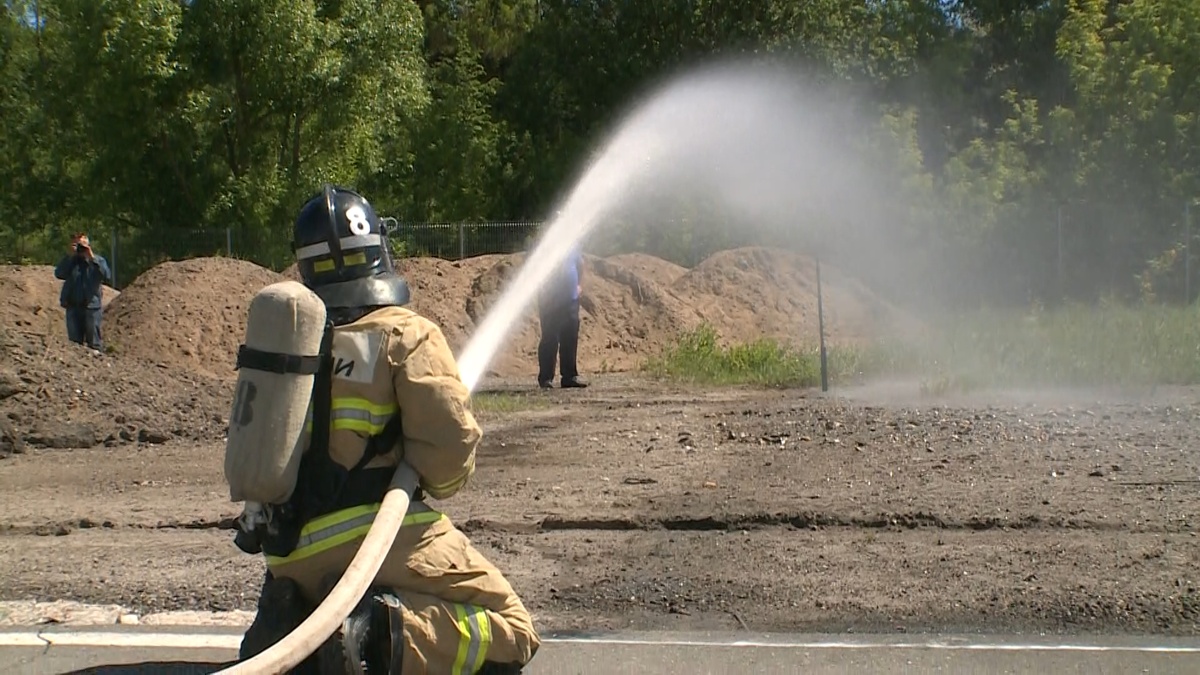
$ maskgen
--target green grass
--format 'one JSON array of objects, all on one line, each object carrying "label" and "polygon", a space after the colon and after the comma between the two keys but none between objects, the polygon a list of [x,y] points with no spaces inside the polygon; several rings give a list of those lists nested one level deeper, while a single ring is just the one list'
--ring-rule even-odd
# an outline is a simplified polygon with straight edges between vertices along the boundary
[{"label": "green grass", "polygon": [[1047,312],[1027,313],[979,312],[935,324],[934,334],[924,345],[892,346],[893,365],[905,364],[901,370],[978,385],[1119,385],[1200,383],[1200,310],[1186,307],[1104,305],[1096,307],[1074,306]]},{"label": "green grass", "polygon": [[545,397],[517,392],[490,391],[476,391],[471,396],[471,408],[474,414],[481,415],[499,415],[546,407],[548,403]]},{"label": "green grass", "polygon": [[[682,336],[677,342],[658,356],[647,361],[643,369],[653,376],[705,384],[722,385],[740,385],[744,384],[777,387],[812,387],[820,384],[819,351],[794,348],[772,340],[764,339],[741,345],[720,345],[715,329],[705,325]],[[852,372],[860,358],[855,354],[843,349],[827,354],[830,374]]]},{"label": "green grass", "polygon": [[[889,376],[918,378],[925,393],[939,394],[997,386],[1078,386],[1200,383],[1200,308],[1144,305],[1073,306],[1044,312],[981,311],[932,321],[924,338],[907,342],[888,340],[863,348],[830,347],[828,354],[830,384],[844,384],[852,379]],[[819,384],[819,362],[817,349],[791,347],[765,339],[748,344],[722,346],[713,328],[705,326],[685,335],[644,367],[650,374],[670,379],[719,385],[746,384],[789,387],[811,387]]]}]

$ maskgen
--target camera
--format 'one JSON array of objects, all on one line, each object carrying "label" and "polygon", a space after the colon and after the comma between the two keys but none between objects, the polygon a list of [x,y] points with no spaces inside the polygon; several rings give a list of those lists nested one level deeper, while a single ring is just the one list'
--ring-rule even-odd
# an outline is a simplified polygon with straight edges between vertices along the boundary
[{"label": "camera", "polygon": [[75,251],[77,254],[81,254],[85,252],[87,247],[81,243],[76,243],[75,247]]}]

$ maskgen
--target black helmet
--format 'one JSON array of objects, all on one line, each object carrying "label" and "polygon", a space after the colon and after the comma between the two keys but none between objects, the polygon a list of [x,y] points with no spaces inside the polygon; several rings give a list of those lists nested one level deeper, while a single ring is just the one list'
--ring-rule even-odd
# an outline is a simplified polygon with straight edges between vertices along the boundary
[{"label": "black helmet", "polygon": [[388,249],[386,232],[381,220],[367,200],[352,190],[326,184],[322,193],[309,200],[301,210],[294,225],[292,246],[303,283],[314,291],[330,309],[405,305],[409,300],[409,290],[405,281],[396,275]]}]

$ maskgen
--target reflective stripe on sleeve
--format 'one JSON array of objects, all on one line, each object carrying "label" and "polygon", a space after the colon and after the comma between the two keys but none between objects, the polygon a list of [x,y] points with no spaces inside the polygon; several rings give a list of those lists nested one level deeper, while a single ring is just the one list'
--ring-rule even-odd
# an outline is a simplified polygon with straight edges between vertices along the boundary
[{"label": "reflective stripe on sleeve", "polygon": [[454,604],[461,639],[452,672],[456,674],[472,675],[481,669],[491,642],[491,627],[484,609],[472,605]]},{"label": "reflective stripe on sleeve", "polygon": [[426,483],[422,486],[425,492],[431,495],[439,495],[451,493],[462,487],[462,486],[469,478],[469,472],[464,471],[459,477],[440,485],[434,485]]}]

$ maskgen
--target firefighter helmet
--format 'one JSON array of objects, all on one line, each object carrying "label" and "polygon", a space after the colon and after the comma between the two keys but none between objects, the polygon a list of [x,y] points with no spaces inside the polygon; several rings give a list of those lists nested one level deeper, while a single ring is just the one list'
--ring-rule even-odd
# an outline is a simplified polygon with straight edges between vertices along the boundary
[{"label": "firefighter helmet", "polygon": [[387,233],[382,221],[366,199],[352,190],[327,184],[319,195],[315,196],[304,205],[294,224],[292,246],[303,283],[314,291],[330,309],[343,309],[406,305],[410,297],[408,285],[395,271],[388,248]]}]

